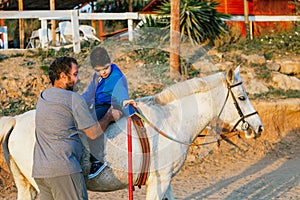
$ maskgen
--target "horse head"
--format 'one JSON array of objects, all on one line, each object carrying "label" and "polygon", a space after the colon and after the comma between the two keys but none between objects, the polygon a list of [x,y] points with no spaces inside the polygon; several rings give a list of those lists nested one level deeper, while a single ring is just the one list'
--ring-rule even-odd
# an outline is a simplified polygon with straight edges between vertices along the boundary
[{"label": "horse head", "polygon": [[232,131],[236,129],[241,131],[245,133],[245,138],[256,138],[260,136],[263,130],[263,126],[260,118],[257,111],[255,110],[250,101],[243,86],[242,80],[240,76],[240,68],[239,66],[235,69],[229,69],[226,74],[225,89],[227,89],[225,102],[219,115],[220,119],[228,123],[233,127]]}]

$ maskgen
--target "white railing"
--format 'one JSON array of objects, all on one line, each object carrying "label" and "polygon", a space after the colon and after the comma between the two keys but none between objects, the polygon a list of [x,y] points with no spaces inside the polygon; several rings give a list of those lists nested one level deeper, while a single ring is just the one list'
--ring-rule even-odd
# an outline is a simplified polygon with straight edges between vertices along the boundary
[{"label": "white railing", "polygon": [[[249,21],[256,22],[270,22],[287,21],[300,21],[300,16],[268,16],[251,16],[251,15],[248,17]],[[244,21],[244,16],[233,16],[228,20],[231,21]]]},{"label": "white railing", "polygon": [[[78,10],[59,10],[57,11],[6,11],[0,12],[0,19],[21,19],[37,18],[41,20],[41,28],[43,33],[47,33],[48,28],[47,25],[47,20],[71,20],[72,27],[73,31],[73,47],[74,53],[78,53],[81,51],[79,33],[78,29],[79,25],[79,20],[128,20],[128,33],[129,41],[133,39],[133,19],[139,19],[138,13],[79,13]],[[41,44],[42,48],[46,48],[47,46],[45,43]]]},{"label": "white railing", "polygon": [[[270,22],[275,21],[273,22],[286,21],[300,21],[300,16],[294,16],[288,15],[290,16],[277,15],[273,15],[271,16],[267,15],[263,15],[257,16],[249,15],[248,19],[250,20],[248,21],[263,22]],[[223,19],[221,20],[228,21],[244,21],[244,16],[240,15],[232,15],[230,19]],[[155,18],[159,16],[156,14],[139,14],[139,18],[142,19],[146,18],[145,17],[150,15]]]},{"label": "white railing", "polygon": [[[62,10],[48,11],[42,10],[44,11],[4,11],[0,12],[0,19],[22,19],[37,18],[41,20],[41,27],[44,33],[47,33],[47,20],[71,20],[73,31],[73,49],[75,53],[79,53],[81,51],[80,46],[79,32],[78,30],[79,24],[79,20],[128,20],[128,35],[130,42],[133,38],[133,20],[142,19],[146,16],[145,15],[136,13],[79,13],[78,10]],[[300,16],[249,16],[249,21],[253,22],[282,21],[300,21]],[[244,16],[233,16],[225,21],[244,21]],[[7,38],[7,30],[4,28],[3,34],[6,36],[3,38]],[[41,47],[46,48],[47,44],[43,43]]]},{"label": "white railing", "polygon": [[[276,15],[270,16],[254,16],[250,15],[249,17],[248,15],[249,26],[250,38],[252,41],[253,37],[253,22],[269,22],[290,21],[300,21],[300,16],[274,16]],[[246,19],[245,18],[244,16],[232,16],[229,20],[225,19],[223,20],[225,21],[229,21],[242,22]]]}]

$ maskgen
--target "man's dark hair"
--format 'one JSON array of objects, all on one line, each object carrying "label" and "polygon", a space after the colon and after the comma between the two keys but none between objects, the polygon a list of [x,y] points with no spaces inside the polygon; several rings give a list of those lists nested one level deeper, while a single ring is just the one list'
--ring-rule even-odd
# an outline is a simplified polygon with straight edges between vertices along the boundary
[{"label": "man's dark hair", "polygon": [[110,57],[109,57],[108,53],[105,48],[100,47],[96,47],[92,52],[90,56],[90,59],[92,67],[95,68],[97,66],[103,66],[107,64],[111,63]]},{"label": "man's dark hair", "polygon": [[55,59],[51,64],[48,71],[49,77],[52,84],[53,86],[55,80],[59,80],[61,72],[63,72],[67,75],[69,74],[72,67],[72,63],[78,65],[77,61],[75,58],[69,57],[59,57]]}]

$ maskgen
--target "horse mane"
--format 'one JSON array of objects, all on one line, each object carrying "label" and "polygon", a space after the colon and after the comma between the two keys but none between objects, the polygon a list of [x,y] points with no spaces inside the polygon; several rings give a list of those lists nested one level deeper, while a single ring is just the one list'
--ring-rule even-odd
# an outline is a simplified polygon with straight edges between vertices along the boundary
[{"label": "horse mane", "polygon": [[165,89],[161,92],[153,96],[153,101],[157,104],[165,105],[177,99],[179,99],[190,95],[195,93],[207,91],[209,89],[207,83],[208,82],[203,79],[199,78],[195,78],[182,82],[178,83],[169,87]]}]

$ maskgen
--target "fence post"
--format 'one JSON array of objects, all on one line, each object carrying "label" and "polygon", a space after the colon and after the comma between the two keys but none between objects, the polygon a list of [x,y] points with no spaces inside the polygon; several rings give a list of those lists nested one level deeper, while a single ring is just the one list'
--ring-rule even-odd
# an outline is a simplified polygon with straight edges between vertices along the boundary
[{"label": "fence post", "polygon": [[41,31],[42,35],[40,36],[40,40],[41,38],[43,39],[39,42],[41,42],[41,46],[42,48],[46,48],[47,46],[48,40],[49,42],[48,34],[47,21],[46,19],[42,19],[41,22]]},{"label": "fence post", "polygon": [[128,19],[128,35],[129,39],[128,37],[129,41],[131,41],[133,40],[133,20],[132,19]]},{"label": "fence post", "polygon": [[79,30],[79,21],[78,14],[79,16],[78,12],[80,11],[76,10],[72,10],[74,11],[71,11],[71,20],[73,35],[73,49],[75,54],[76,54],[80,53],[81,49],[80,45]]}]

